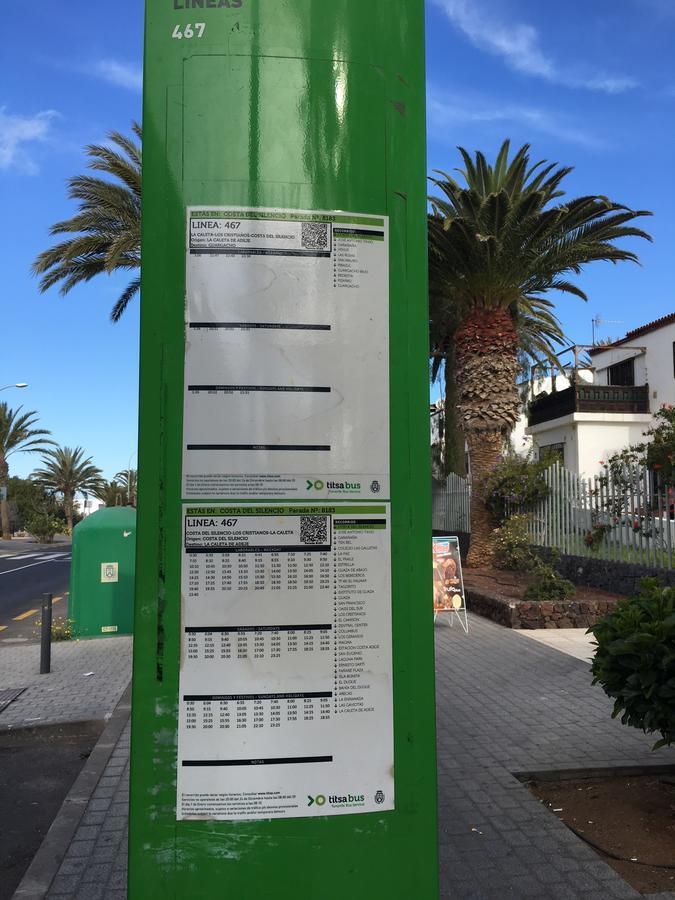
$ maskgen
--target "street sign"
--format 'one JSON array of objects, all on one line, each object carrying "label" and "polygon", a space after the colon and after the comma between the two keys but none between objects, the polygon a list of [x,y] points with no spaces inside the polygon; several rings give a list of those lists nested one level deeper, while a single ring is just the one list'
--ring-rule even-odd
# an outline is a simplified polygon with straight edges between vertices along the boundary
[{"label": "street sign", "polygon": [[117,583],[119,580],[119,565],[117,562],[101,563],[101,583]]},{"label": "street sign", "polygon": [[344,0],[336,5],[303,0],[232,0],[193,10],[189,3],[147,0],[143,156],[143,269],[141,331],[141,415],[134,677],[129,889],[131,898],[250,896],[308,898],[437,897],[433,644],[428,557],[430,502],[428,429],[423,1],[419,0]]}]

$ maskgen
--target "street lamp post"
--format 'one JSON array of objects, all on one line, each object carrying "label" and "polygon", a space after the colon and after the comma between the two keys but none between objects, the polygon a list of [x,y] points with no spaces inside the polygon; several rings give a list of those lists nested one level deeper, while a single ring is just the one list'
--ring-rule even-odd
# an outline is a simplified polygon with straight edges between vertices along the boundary
[{"label": "street lamp post", "polygon": [[12,388],[16,388],[20,389],[27,388],[29,385],[26,383],[19,382],[19,383],[10,384],[2,387],[0,387],[0,391],[5,390]]}]

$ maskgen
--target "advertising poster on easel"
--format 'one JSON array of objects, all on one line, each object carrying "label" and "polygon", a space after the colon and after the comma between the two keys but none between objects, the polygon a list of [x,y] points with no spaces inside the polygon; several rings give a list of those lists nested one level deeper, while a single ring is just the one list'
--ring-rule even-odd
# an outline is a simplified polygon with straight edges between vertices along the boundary
[{"label": "advertising poster on easel", "polygon": [[432,547],[434,621],[440,615],[448,616],[451,627],[455,614],[468,635],[468,621],[460,551],[458,538],[454,536],[434,537]]}]

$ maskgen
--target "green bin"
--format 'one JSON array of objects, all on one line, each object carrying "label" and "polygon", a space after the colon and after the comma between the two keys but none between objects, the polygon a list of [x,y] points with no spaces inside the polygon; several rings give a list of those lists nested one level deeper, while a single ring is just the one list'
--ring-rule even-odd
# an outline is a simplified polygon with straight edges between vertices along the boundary
[{"label": "green bin", "polygon": [[72,629],[74,638],[107,637],[132,633],[135,569],[136,511],[133,507],[104,508],[80,522],[73,531],[71,579],[70,584],[69,616],[73,623]]}]

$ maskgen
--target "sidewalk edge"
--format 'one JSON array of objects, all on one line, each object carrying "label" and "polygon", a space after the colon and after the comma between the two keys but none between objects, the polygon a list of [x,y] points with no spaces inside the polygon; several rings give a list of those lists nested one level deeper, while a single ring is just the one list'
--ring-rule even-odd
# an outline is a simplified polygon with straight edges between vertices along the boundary
[{"label": "sidewalk edge", "polygon": [[131,682],[129,682],[96,745],[70,790],[14,894],[11,900],[43,900],[58,871],[91,797],[104,771],[110,757],[130,717],[131,705]]}]

